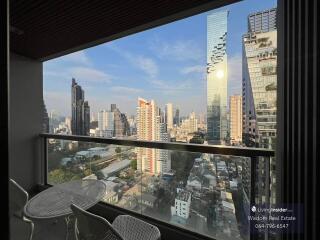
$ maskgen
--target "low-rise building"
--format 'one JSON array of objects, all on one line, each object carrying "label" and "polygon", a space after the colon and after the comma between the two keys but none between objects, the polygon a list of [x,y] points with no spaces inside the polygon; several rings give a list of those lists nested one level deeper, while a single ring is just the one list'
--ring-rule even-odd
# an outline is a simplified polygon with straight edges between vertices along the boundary
[{"label": "low-rise building", "polygon": [[144,193],[142,193],[141,196],[138,197],[138,201],[139,203],[148,207],[149,207],[153,208],[155,204],[157,198],[154,196],[150,194]]},{"label": "low-rise building", "polygon": [[185,219],[188,219],[190,214],[191,197],[191,193],[188,191],[181,189],[177,189],[177,195],[175,199],[175,205],[173,209],[172,207],[171,213],[172,211],[172,215],[176,215]]},{"label": "low-rise building", "polygon": [[98,179],[106,179],[117,174],[121,171],[129,167],[131,162],[131,161],[126,159],[121,161],[115,162],[111,164],[107,167],[102,169],[96,173],[98,177]]}]

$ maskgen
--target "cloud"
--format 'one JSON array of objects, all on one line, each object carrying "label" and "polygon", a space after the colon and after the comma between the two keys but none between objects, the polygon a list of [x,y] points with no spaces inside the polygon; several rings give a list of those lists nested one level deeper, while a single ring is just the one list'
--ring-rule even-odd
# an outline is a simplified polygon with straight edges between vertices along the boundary
[{"label": "cloud", "polygon": [[139,93],[143,91],[142,89],[133,88],[129,87],[117,86],[115,86],[110,88],[112,92],[124,94],[135,94]]},{"label": "cloud", "polygon": [[150,48],[155,54],[157,56],[160,58],[168,58],[169,60],[174,59],[172,60],[182,61],[191,60],[198,61],[202,59],[205,59],[205,53],[201,47],[195,41],[191,40],[178,40],[170,42],[165,41],[158,39],[160,38],[155,38],[150,44]]},{"label": "cloud", "polygon": [[76,52],[63,56],[63,60],[66,61],[67,61],[80,64],[89,65],[91,64],[91,62],[86,54],[87,53],[83,50]]},{"label": "cloud", "polygon": [[85,51],[86,50],[82,50],[80,51],[79,51],[66,55],[50,60],[45,63],[48,64],[53,64],[51,65],[59,64],[57,65],[64,64],[75,64],[83,66],[91,66],[92,64],[91,60],[90,60]]},{"label": "cloud", "polygon": [[110,75],[104,72],[93,68],[83,67],[73,67],[69,69],[69,73],[74,77],[77,79],[79,79],[82,81],[86,81],[91,82],[89,81],[96,82],[101,82],[110,83],[112,78]]},{"label": "cloud", "polygon": [[228,58],[228,89],[229,95],[237,94],[241,94],[242,84],[242,58],[241,54],[237,54]]},{"label": "cloud", "polygon": [[181,69],[181,73],[184,74],[200,73],[206,73],[206,66],[202,65],[196,65],[187,67]]},{"label": "cloud", "polygon": [[136,65],[143,71],[151,77],[155,78],[158,73],[158,67],[157,65],[153,59],[141,56],[138,56],[136,59]]},{"label": "cloud", "polygon": [[133,66],[141,70],[145,73],[150,77],[155,78],[159,71],[159,68],[157,64],[154,59],[142,55],[136,54],[134,54],[126,50],[118,48],[117,46],[113,45],[108,45],[107,47],[118,53],[118,54],[126,59]]}]

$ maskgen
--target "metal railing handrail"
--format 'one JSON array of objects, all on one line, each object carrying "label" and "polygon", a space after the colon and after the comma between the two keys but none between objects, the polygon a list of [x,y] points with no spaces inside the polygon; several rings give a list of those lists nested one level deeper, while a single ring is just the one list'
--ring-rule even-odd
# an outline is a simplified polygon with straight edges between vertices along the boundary
[{"label": "metal railing handrail", "polygon": [[151,148],[170,150],[186,151],[191,152],[197,152],[215,154],[248,157],[274,157],[275,155],[274,150],[259,148],[238,147],[232,146],[214,145],[192,144],[188,143],[172,142],[150,141],[135,140],[114,138],[104,138],[87,136],[71,135],[41,133],[40,137],[47,139],[55,139],[75,141],[90,142],[106,144],[109,144],[138,147]]}]

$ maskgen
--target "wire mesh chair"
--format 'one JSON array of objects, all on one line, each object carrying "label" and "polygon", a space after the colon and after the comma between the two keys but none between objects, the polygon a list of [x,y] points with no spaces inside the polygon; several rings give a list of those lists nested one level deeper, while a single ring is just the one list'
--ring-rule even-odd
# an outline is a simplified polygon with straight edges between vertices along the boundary
[{"label": "wire mesh chair", "polygon": [[31,240],[33,235],[34,227],[34,223],[29,219],[25,217],[23,211],[25,206],[28,201],[29,197],[28,193],[17,183],[12,179],[9,179],[9,208],[10,218],[15,218],[19,220],[29,224],[30,226],[29,240]]},{"label": "wire mesh chair", "polygon": [[155,226],[148,223],[137,218],[133,217],[129,215],[120,215],[116,217],[117,218],[113,221],[112,225],[121,235],[125,240],[159,240],[161,239],[161,235],[159,229]]},{"label": "wire mesh chair", "polygon": [[75,217],[75,236],[77,240],[125,240],[121,236],[112,226],[107,220],[99,216],[86,211],[79,207],[74,204],[71,204],[71,209]]}]

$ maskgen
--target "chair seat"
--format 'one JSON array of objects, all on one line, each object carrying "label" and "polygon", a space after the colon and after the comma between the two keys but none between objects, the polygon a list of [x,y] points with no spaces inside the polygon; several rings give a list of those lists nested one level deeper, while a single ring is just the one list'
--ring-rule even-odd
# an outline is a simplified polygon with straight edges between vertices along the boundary
[{"label": "chair seat", "polygon": [[141,240],[139,239],[148,240],[159,240],[161,237],[160,231],[157,227],[137,218],[133,217],[129,215],[120,215],[113,221],[112,225],[115,230],[122,236],[124,240]]}]

